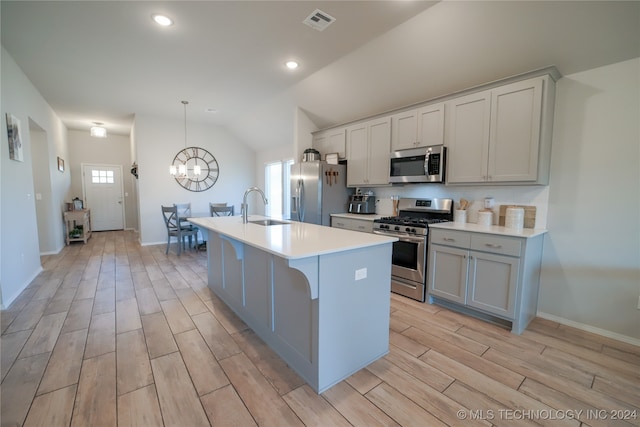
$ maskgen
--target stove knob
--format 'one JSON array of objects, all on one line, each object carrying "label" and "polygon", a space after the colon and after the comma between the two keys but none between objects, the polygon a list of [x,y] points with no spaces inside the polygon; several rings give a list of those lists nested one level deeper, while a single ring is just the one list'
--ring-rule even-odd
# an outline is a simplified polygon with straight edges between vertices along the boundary
[{"label": "stove knob", "polygon": [[[411,228],[408,227],[404,230],[407,232],[411,232]],[[415,228],[413,231],[415,232]]]},{"label": "stove knob", "polygon": [[388,229],[389,227],[388,225],[384,225],[384,224],[379,227],[382,229]]},{"label": "stove knob", "polygon": [[416,229],[414,228],[412,229],[411,230],[412,233],[416,233]]},{"label": "stove knob", "polygon": [[400,227],[399,226],[395,226],[394,230],[397,231],[401,230],[400,229]]}]

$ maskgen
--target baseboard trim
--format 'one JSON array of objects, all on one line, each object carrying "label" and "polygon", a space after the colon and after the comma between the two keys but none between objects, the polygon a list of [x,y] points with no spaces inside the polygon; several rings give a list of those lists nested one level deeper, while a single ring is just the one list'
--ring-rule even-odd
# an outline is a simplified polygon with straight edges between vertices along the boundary
[{"label": "baseboard trim", "polygon": [[640,339],[635,338],[613,332],[570,320],[550,314],[538,311],[536,315],[541,318],[553,321],[564,325],[572,327],[599,335],[619,341],[638,346],[640,346]]},{"label": "baseboard trim", "polygon": [[2,304],[0,304],[0,309],[4,310],[10,307],[11,305],[20,295],[31,283],[43,270],[42,266],[39,267],[31,277],[31,278],[26,281],[17,293],[12,296],[9,301],[2,301]]}]

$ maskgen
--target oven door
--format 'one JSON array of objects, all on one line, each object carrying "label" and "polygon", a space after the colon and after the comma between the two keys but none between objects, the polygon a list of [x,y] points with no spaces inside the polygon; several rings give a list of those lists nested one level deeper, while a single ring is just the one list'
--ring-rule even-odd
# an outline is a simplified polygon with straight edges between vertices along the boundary
[{"label": "oven door", "polygon": [[424,283],[425,274],[426,252],[425,248],[426,244],[426,237],[402,236],[396,236],[400,239],[393,243],[392,260],[392,275],[412,282]]},{"label": "oven door", "polygon": [[374,230],[374,234],[388,235],[392,235],[400,239],[393,243],[392,258],[392,266],[391,291],[419,301],[424,301],[426,289],[425,283],[426,253],[426,237],[422,237],[401,235],[391,232]]}]

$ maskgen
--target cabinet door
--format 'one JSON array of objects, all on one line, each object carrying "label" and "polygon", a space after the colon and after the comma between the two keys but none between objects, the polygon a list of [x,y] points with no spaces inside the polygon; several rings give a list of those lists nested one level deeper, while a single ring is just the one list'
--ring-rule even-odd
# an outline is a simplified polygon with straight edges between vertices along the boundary
[{"label": "cabinet door", "polygon": [[347,136],[347,155],[348,159],[347,166],[347,186],[361,186],[366,185],[367,173],[368,148],[367,127],[364,123],[347,128],[346,134]]},{"label": "cabinet door", "polygon": [[418,147],[424,147],[434,145],[440,145],[444,144],[444,117],[445,109],[444,102],[423,107],[418,110],[417,118],[418,134]]},{"label": "cabinet door", "polygon": [[326,147],[327,153],[338,153],[338,157],[342,159],[346,158],[345,141],[346,143],[345,135],[345,131],[344,127],[343,128],[330,130],[327,133]]},{"label": "cabinet door", "polygon": [[492,90],[490,136],[488,166],[488,181],[536,181],[538,177],[538,168],[542,104],[543,78],[535,78],[524,81],[506,85]]},{"label": "cabinet door", "polygon": [[369,151],[368,174],[367,185],[380,185],[389,184],[390,154],[391,128],[391,121],[389,117],[380,119],[369,122]]},{"label": "cabinet door", "polygon": [[446,129],[445,144],[448,148],[447,183],[460,183],[485,182],[487,175],[487,165],[490,129],[490,114],[491,92],[486,91],[453,99],[446,104]]},{"label": "cabinet door", "polygon": [[327,152],[327,148],[328,142],[327,134],[324,132],[314,134],[312,142],[312,147],[320,152],[322,156],[322,158],[324,158]]},{"label": "cabinet door", "polygon": [[411,110],[396,114],[391,117],[391,129],[392,133],[391,140],[391,148],[393,151],[398,150],[415,148],[418,144],[418,110]]},{"label": "cabinet door", "polygon": [[520,260],[517,258],[472,251],[469,258],[469,277],[468,294],[466,300],[467,305],[510,319],[514,317],[518,275]]},{"label": "cabinet door", "polygon": [[431,245],[429,251],[428,289],[430,294],[454,302],[462,304],[466,303],[468,265],[467,255],[467,250],[436,245]]}]

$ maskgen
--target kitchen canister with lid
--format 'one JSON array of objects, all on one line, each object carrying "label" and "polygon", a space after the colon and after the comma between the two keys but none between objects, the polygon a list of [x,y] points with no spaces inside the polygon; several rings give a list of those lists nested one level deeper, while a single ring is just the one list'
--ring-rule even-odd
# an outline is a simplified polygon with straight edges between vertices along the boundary
[{"label": "kitchen canister with lid", "polygon": [[506,209],[505,224],[505,228],[518,229],[522,229],[524,225],[524,209],[520,207],[509,207]]},{"label": "kitchen canister with lid", "polygon": [[490,210],[482,210],[478,212],[478,214],[477,225],[484,226],[491,226],[493,222],[493,212]]}]

